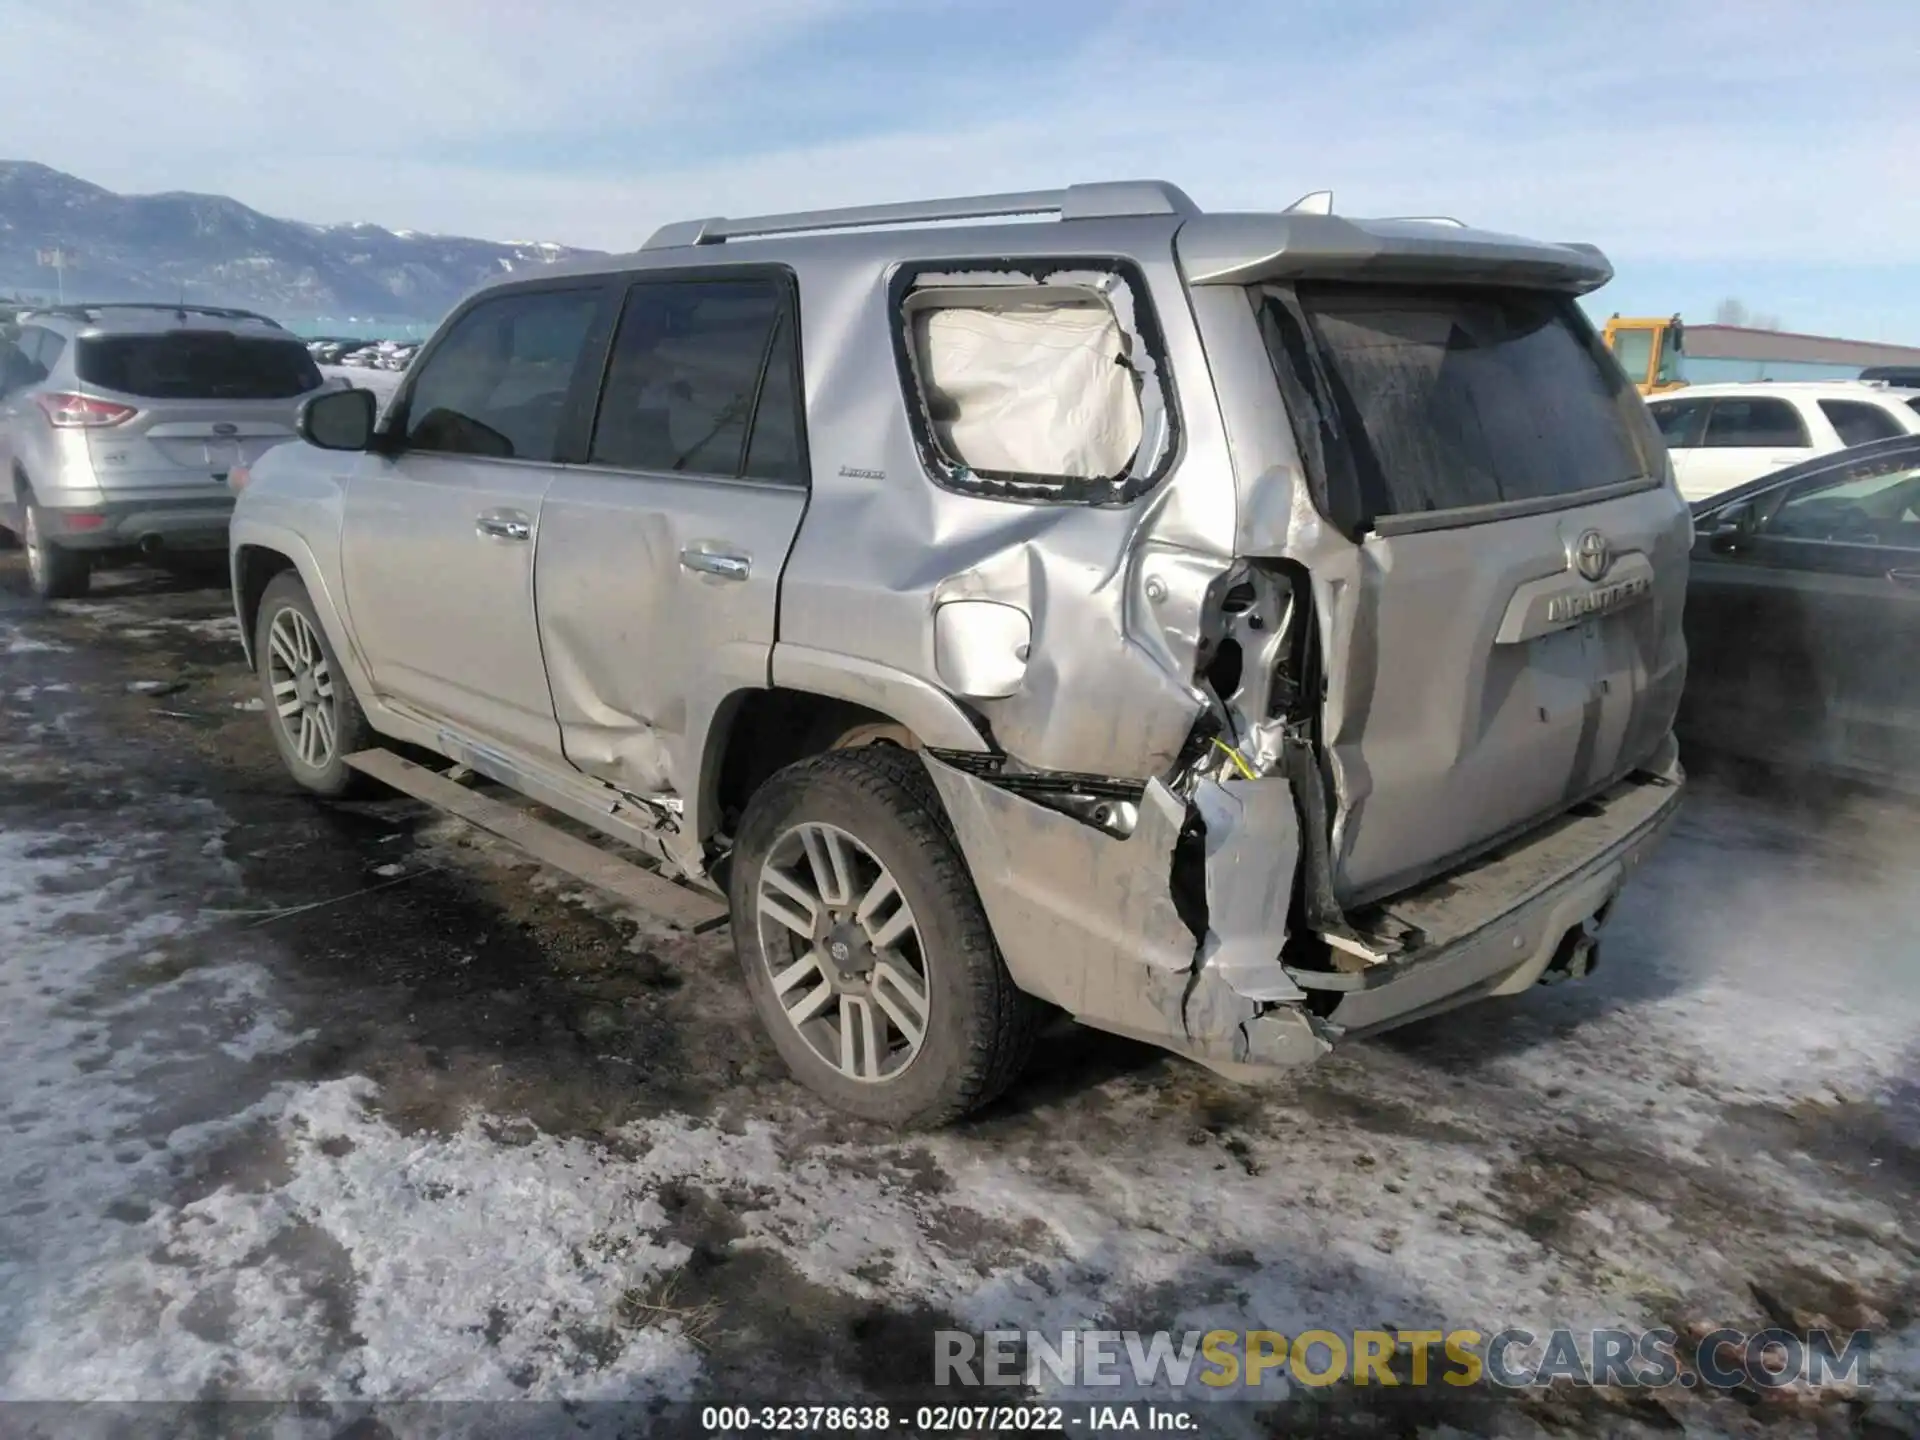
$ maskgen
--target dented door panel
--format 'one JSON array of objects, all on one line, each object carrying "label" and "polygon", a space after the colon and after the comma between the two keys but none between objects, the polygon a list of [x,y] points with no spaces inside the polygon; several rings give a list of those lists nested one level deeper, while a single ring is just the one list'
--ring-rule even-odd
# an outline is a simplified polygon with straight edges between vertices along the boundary
[{"label": "dented door panel", "polygon": [[[789,486],[571,468],[558,477],[545,499],[535,579],[540,638],[566,757],[575,767],[632,794],[695,792],[701,751],[687,749],[690,721],[704,722],[728,692],[766,686],[775,630],[780,569],[805,506],[805,493]],[[696,567],[743,559],[744,573]]]}]

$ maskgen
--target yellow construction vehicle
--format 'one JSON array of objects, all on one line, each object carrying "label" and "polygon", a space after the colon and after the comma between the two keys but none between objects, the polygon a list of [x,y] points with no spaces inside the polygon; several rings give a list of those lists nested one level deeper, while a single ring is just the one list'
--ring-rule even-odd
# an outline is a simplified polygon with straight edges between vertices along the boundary
[{"label": "yellow construction vehicle", "polygon": [[1684,354],[1684,326],[1678,313],[1666,319],[1644,318],[1624,318],[1615,313],[1604,325],[1603,340],[1627,375],[1644,396],[1682,387],[1686,382],[1681,373]]}]

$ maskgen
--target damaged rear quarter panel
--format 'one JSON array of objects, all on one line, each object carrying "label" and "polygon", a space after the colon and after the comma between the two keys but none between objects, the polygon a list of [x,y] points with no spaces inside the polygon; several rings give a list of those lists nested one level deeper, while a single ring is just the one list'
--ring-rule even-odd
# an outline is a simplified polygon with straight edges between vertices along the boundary
[{"label": "damaged rear quarter panel", "polygon": [[[952,822],[1010,974],[1021,989],[1061,1007],[1084,1023],[1176,1050],[1219,1068],[1279,1068],[1310,1062],[1328,1049],[1329,1037],[1292,1002],[1304,998],[1280,966],[1297,844],[1289,786],[1280,779],[1222,786],[1205,780],[1193,810],[1157,780],[1144,787],[1133,832],[1122,839],[927,755],[925,759]],[[1203,823],[1204,871],[1202,914],[1183,913],[1175,894],[1176,855],[1190,818]]]},{"label": "damaged rear quarter panel", "polygon": [[971,278],[1082,273],[1086,264],[1048,227],[1035,227],[1032,253],[1009,255],[1006,230],[895,232],[876,240],[865,265],[848,265],[844,237],[816,262],[809,247],[789,244],[783,251],[800,275],[814,492],[782,586],[780,642],[884,664],[945,688],[934,655],[933,611],[945,600],[988,600],[1024,611],[1033,626],[1024,683],[1004,698],[959,696],[983,721],[998,745],[1025,766],[1145,780],[1170,769],[1205,702],[1193,682],[1204,592],[1231,560],[1236,520],[1235,481],[1202,349],[1172,256],[1173,218],[1152,217],[1102,227],[1102,253],[1131,264],[1145,280],[1178,399],[1178,447],[1164,478],[1139,497],[1109,505],[1039,500],[1011,493],[956,493],[930,476],[912,418],[918,399],[896,363],[894,276],[901,266]]}]

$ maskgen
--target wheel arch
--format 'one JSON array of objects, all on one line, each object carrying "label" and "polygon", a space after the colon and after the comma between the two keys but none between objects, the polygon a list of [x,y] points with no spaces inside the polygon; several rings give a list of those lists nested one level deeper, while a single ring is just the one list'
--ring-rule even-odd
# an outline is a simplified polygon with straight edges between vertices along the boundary
[{"label": "wheel arch", "polygon": [[309,546],[298,534],[278,528],[235,524],[230,543],[230,564],[235,608],[243,649],[250,667],[257,664],[254,641],[260,603],[269,584],[278,575],[290,570],[299,576],[329,641],[359,701],[365,708],[370,695],[367,672],[335,595]]},{"label": "wheel arch", "polygon": [[695,823],[702,843],[722,833],[732,834],[749,799],[771,776],[788,765],[830,751],[861,730],[885,729],[899,732],[895,742],[917,749],[924,738],[904,719],[842,697],[794,687],[742,687],[729,693],[715,709],[706,733]]}]

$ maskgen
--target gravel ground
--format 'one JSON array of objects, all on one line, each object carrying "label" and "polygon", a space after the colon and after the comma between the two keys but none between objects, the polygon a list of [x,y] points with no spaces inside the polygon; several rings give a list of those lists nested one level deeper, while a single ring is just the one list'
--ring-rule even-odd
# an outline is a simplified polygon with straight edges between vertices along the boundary
[{"label": "gravel ground", "polygon": [[1701,782],[1669,847],[1626,896],[1596,976],[1352,1044],[1307,1073],[1255,1089],[1062,1022],[1016,1093],[957,1130],[902,1139],[827,1114],[790,1082],[752,1020],[725,937],[679,938],[405,799],[323,807],[292,792],[273,755],[223,590],[155,571],[112,573],[88,601],[33,604],[16,551],[0,555],[0,1374],[5,1401],[306,1399],[317,1416],[367,1401],[887,1400],[925,1398],[934,1329],[1452,1327],[1861,1325],[1877,1332],[1872,1394],[1424,1390],[1289,1387],[1276,1373],[1254,1403],[1209,1411],[1222,1431],[1281,1433],[1311,1425],[1358,1434],[1915,1433],[1920,1391],[1915,1195],[1920,1192],[1920,820],[1909,805],[1850,793],[1784,800],[1753,780]]}]

